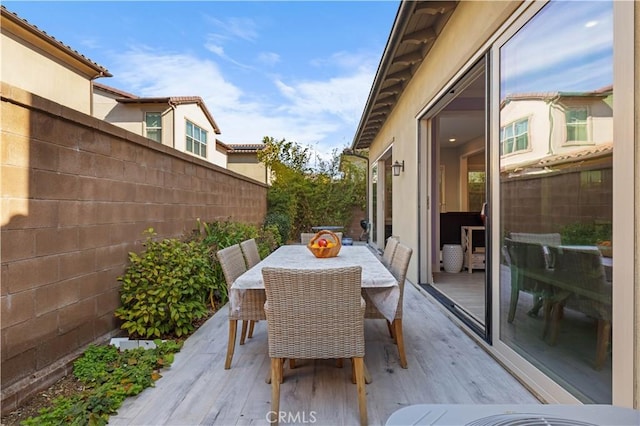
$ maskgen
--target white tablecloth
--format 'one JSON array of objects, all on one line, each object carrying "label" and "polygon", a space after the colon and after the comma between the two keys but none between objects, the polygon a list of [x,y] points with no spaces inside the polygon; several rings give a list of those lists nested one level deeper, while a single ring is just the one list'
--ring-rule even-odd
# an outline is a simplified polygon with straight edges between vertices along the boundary
[{"label": "white tablecloth", "polygon": [[266,266],[295,269],[322,269],[352,266],[362,266],[362,288],[380,311],[389,320],[393,322],[400,294],[398,284],[395,278],[372,252],[365,246],[343,246],[338,256],[332,258],[318,259],[303,245],[286,245],[279,248],[238,278],[233,284],[229,292],[230,304],[230,309],[238,310],[242,296],[245,290],[264,290],[264,284],[262,276],[262,268]]}]

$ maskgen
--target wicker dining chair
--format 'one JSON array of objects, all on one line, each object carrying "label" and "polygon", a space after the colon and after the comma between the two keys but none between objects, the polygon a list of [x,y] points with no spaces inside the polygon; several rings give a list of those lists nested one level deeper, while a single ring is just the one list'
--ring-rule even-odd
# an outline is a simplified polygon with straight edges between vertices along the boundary
[{"label": "wicker dining chair", "polygon": [[397,238],[392,236],[387,239],[387,241],[382,257],[382,262],[386,267],[390,267],[397,246],[399,242]]},{"label": "wicker dining chair", "polygon": [[316,233],[301,233],[301,235],[300,240],[301,244],[306,245],[308,244],[315,234]]},{"label": "wicker dining chair", "polygon": [[[265,294],[263,290],[245,290],[238,310],[232,310],[229,304],[229,335],[227,353],[225,364],[225,369],[229,369],[232,361],[235,345],[237,330],[237,320],[243,320],[242,327],[240,345],[243,345],[247,334],[248,322],[262,320],[266,319],[264,312],[264,303],[266,299]],[[247,270],[246,264],[239,243],[217,251],[217,257],[221,265],[224,274],[228,292],[232,285],[239,276]]]},{"label": "wicker dining chair", "polygon": [[277,414],[280,410],[280,387],[283,372],[282,365],[284,359],[334,359],[351,358],[357,389],[361,425],[367,424],[367,413],[363,358],[365,354],[364,323],[365,303],[361,296],[361,278],[362,268],[358,266],[312,270],[304,269],[290,269],[265,267],[262,271],[267,299],[264,309],[267,319],[269,354],[271,361],[271,378],[272,394],[271,411]]},{"label": "wicker dining chair", "polygon": [[[249,269],[258,264],[261,260],[258,247],[256,242],[254,238],[240,242],[240,246],[244,255],[247,267]],[[248,338],[252,338],[256,321],[250,321],[247,336]],[[244,340],[241,336],[241,344]]]},{"label": "wicker dining chair", "polygon": [[[407,270],[412,254],[412,249],[402,243],[397,243],[395,249],[391,264],[388,266],[391,272],[397,280],[400,290],[400,295],[396,312],[393,322],[386,321],[390,334],[397,346],[399,353],[400,365],[403,369],[408,367],[406,356],[402,326],[403,308],[403,296]],[[365,319],[386,319],[379,310],[378,310],[365,291],[362,292],[366,303]]]},{"label": "wicker dining chair", "polygon": [[246,262],[247,268],[251,268],[260,262],[261,260],[258,247],[256,242],[253,238],[244,241],[240,243],[240,246],[244,255]]}]

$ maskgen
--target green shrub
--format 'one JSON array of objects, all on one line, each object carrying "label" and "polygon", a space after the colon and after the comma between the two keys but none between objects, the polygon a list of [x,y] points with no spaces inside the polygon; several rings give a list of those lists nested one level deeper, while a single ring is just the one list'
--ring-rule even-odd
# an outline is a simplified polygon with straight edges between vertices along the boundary
[{"label": "green shrub", "polygon": [[564,245],[596,245],[600,242],[605,241],[610,241],[612,237],[612,227],[610,222],[604,223],[597,223],[593,222],[589,223],[583,223],[577,222],[564,226],[561,230],[561,240]]},{"label": "green shrub", "polygon": [[212,306],[216,299],[220,305],[226,303],[228,299],[228,292],[226,282],[221,267],[214,254],[219,250],[252,238],[256,240],[261,257],[265,257],[279,246],[281,241],[280,237],[276,229],[272,226],[266,226],[260,229],[254,225],[230,221],[223,221],[203,222],[198,219],[198,227],[192,234],[192,238],[202,243],[209,248],[212,258],[212,291],[210,295]]},{"label": "green shrub", "polygon": [[106,425],[110,415],[115,413],[126,397],[137,395],[146,388],[152,386],[161,376],[159,372],[162,368],[170,366],[174,358],[174,354],[180,350],[182,344],[172,341],[163,342],[155,340],[156,348],[147,350],[140,348],[120,352],[116,347],[90,345],[81,357],[74,364],[74,374],[78,380],[82,382],[85,388],[83,392],[69,397],[60,397],[55,399],[50,407],[43,409],[37,417],[32,417],[21,423],[26,426],[71,425]]},{"label": "green shrub", "polygon": [[153,240],[154,232],[152,228],[144,232],[148,235],[144,250],[142,254],[129,253],[130,264],[124,275],[117,279],[122,282],[121,293],[122,306],[115,311],[115,316],[124,321],[121,328],[127,331],[130,336],[139,336],[144,338],[174,335],[179,337],[188,334],[194,330],[193,322],[205,316],[207,312],[205,299],[213,285],[213,270],[208,247],[196,241],[183,242],[176,239]]},{"label": "green shrub", "polygon": [[264,225],[265,223],[265,228],[271,227],[275,227],[282,242],[288,241],[291,228],[291,219],[286,214],[282,213],[275,212],[271,212],[266,215]]}]

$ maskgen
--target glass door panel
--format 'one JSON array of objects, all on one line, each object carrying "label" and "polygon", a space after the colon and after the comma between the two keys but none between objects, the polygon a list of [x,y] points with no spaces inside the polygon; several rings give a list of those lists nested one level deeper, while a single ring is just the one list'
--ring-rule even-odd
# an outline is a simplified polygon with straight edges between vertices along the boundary
[{"label": "glass door panel", "polygon": [[613,2],[573,2],[551,1],[500,48],[500,142],[500,292],[500,339],[581,401],[589,403],[612,403],[611,365],[612,275],[611,271],[613,163]]}]

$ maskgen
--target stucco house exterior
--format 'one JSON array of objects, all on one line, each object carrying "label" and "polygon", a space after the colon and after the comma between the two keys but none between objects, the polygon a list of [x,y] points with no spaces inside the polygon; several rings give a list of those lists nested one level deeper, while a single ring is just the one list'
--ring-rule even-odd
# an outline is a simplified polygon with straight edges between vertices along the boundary
[{"label": "stucco house exterior", "polygon": [[103,84],[95,83],[93,87],[93,116],[111,123],[130,131],[152,139],[159,143],[172,147],[178,150],[204,159],[222,167],[227,167],[227,147],[214,137],[222,132],[200,96],[140,97]]},{"label": "stucco house exterior", "polygon": [[[638,79],[640,64],[640,6],[637,2],[569,2],[555,1],[402,1],[350,149],[368,151],[370,246],[383,251],[387,236],[394,235],[415,250],[406,278],[429,294],[463,328],[542,400],[551,403],[600,403],[639,408],[640,389],[640,231],[639,174],[640,90]],[[478,265],[451,274],[442,270],[442,243],[447,237]],[[510,251],[518,238],[535,248],[532,252]],[[537,290],[523,286],[523,275]],[[542,263],[534,268],[532,260],[539,256]],[[479,215],[484,202],[486,217]],[[538,299],[546,308],[535,308]]]},{"label": "stucco house exterior", "polygon": [[262,144],[227,144],[230,148],[227,154],[227,168],[266,184],[271,184],[272,178],[271,174],[266,166],[258,160],[257,153],[263,149],[266,145]]},{"label": "stucco house exterior", "polygon": [[[3,58],[1,66],[2,81],[64,105],[90,115],[92,102],[92,82],[97,78],[113,76],[105,68],[92,61],[75,50],[52,37],[2,6],[0,32],[1,36],[0,43]],[[20,67],[13,66],[18,62],[24,65]]]}]

